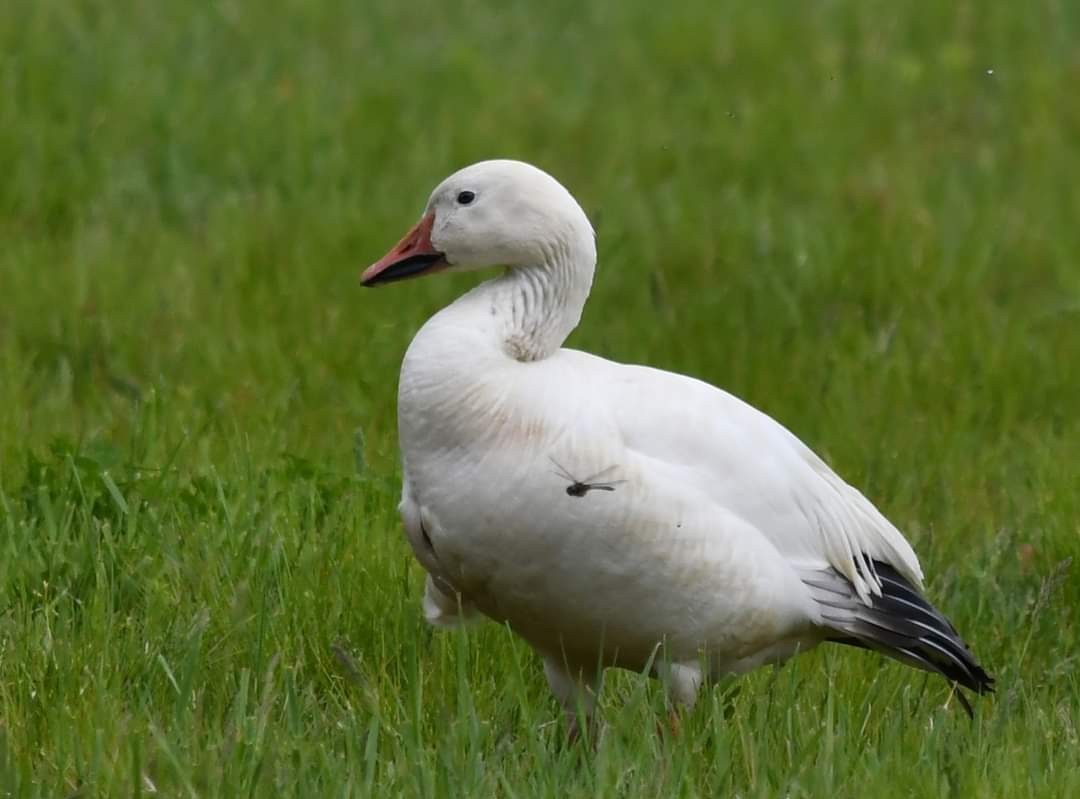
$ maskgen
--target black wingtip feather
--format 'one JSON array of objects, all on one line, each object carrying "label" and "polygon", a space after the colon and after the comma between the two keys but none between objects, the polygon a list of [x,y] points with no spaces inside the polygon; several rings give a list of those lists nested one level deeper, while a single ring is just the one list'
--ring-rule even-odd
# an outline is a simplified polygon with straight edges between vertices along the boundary
[{"label": "black wingtip feather", "polygon": [[[873,565],[880,580],[883,595],[872,597],[870,607],[863,606],[856,609],[853,617],[835,626],[842,635],[828,639],[838,643],[876,650],[915,667],[940,674],[955,684],[981,694],[993,692],[993,679],[977,661],[952,624],[891,566],[881,561],[874,561]],[[956,692],[965,711],[971,714],[970,704]]]},{"label": "black wingtip feather", "polygon": [[[880,562],[875,565],[882,580],[882,592],[884,598],[899,598],[916,605],[921,612],[918,616],[913,615],[909,617],[920,625],[930,628],[919,640],[920,644],[919,650],[925,653],[927,645],[937,656],[928,658],[939,667],[942,674],[962,686],[979,694],[992,692],[994,680],[977,661],[953,625],[889,565]],[[904,596],[894,595],[894,588]]]}]

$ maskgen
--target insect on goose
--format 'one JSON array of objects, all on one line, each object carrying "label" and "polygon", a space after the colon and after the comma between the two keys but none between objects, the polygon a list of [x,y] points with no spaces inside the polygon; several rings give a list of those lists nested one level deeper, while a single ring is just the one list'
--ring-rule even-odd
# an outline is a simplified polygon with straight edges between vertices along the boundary
[{"label": "insect on goose", "polygon": [[580,498],[585,496],[591,490],[614,492],[615,486],[627,482],[624,480],[617,480],[605,482],[594,482],[598,478],[608,474],[615,470],[615,465],[609,466],[582,480],[576,478],[553,458],[548,457],[556,468],[555,474],[571,483],[565,490],[569,496]]}]

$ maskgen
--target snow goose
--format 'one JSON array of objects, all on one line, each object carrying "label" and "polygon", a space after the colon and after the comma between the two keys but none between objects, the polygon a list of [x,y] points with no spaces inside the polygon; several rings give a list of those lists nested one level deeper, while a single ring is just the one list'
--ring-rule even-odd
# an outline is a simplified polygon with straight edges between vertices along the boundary
[{"label": "snow goose", "polygon": [[477,613],[508,625],[540,654],[551,689],[576,727],[575,708],[591,713],[605,667],[647,670],[662,679],[675,702],[690,707],[703,683],[718,676],[744,672],[829,641],[873,649],[980,693],[992,690],[992,681],[946,618],[923,597],[921,565],[906,539],[878,510],[782,425],[728,393],[690,377],[641,366],[619,364],[561,346],[578,323],[592,284],[596,255],[594,232],[580,205],[556,179],[526,163],[494,159],[463,168],[436,187],[418,224],[361,276],[363,285],[374,286],[437,272],[507,266],[505,273],[476,287],[431,318],[413,339],[402,364],[397,407],[404,484],[400,509],[408,542],[428,575],[422,607],[429,622],[450,627]]}]

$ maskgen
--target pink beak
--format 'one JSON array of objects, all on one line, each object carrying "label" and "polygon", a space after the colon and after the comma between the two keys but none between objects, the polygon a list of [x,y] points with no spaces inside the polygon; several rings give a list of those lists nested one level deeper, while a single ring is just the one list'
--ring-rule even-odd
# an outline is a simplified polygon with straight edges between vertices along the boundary
[{"label": "pink beak", "polygon": [[361,276],[361,283],[365,286],[375,286],[419,276],[437,271],[447,266],[444,255],[433,247],[430,237],[435,218],[434,212],[428,212],[388,253],[365,270]]}]

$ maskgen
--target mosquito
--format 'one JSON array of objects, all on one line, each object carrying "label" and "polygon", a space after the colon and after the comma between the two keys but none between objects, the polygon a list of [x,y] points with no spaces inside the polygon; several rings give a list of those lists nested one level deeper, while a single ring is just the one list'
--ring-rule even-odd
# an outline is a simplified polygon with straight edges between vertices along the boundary
[{"label": "mosquito", "polygon": [[583,497],[591,490],[598,490],[611,492],[615,491],[615,486],[626,482],[626,480],[618,480],[603,482],[592,482],[616,469],[616,465],[612,465],[582,480],[578,480],[564,467],[557,462],[552,456],[548,457],[556,468],[555,474],[571,483],[566,489],[566,493],[570,496],[579,498]]}]

